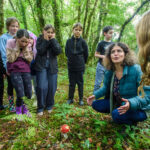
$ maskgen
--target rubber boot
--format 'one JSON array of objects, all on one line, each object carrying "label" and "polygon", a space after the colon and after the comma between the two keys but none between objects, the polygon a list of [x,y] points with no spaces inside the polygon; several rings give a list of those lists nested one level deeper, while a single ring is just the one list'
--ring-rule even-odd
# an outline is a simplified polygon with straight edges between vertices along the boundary
[{"label": "rubber boot", "polygon": [[13,96],[9,96],[8,98],[9,102],[9,108],[10,112],[16,112],[15,105],[14,104],[14,100]]},{"label": "rubber boot", "polygon": [[24,104],[23,103],[22,110],[22,114],[24,114],[28,116],[29,117],[31,117],[31,114],[30,114],[28,109],[26,105]]},{"label": "rubber boot", "polygon": [[16,114],[18,115],[22,115],[22,106],[18,107],[16,105]]}]

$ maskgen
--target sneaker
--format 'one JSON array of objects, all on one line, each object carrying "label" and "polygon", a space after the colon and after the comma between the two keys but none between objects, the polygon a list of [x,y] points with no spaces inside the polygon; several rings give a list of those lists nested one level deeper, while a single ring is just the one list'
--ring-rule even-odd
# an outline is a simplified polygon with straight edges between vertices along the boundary
[{"label": "sneaker", "polygon": [[48,110],[48,113],[51,113],[52,112],[52,108],[51,110]]},{"label": "sneaker", "polygon": [[38,116],[42,116],[43,114],[43,112],[38,112],[37,114]]},{"label": "sneaker", "polygon": [[67,104],[72,104],[73,102],[72,98],[71,100],[70,98],[67,102]]},{"label": "sneaker", "polygon": [[79,103],[80,106],[83,106],[84,104],[83,100],[80,100]]}]

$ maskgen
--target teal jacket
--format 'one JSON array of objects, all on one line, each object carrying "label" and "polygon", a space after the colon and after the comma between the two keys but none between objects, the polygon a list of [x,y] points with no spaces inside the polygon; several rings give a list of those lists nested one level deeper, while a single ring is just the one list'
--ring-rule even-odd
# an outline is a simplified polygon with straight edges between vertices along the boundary
[{"label": "teal jacket", "polygon": [[[137,92],[142,73],[141,69],[139,65],[136,64],[132,66],[125,66],[123,69],[123,76],[120,80],[119,87],[120,96],[123,98],[129,99],[137,97]],[[113,101],[113,85],[115,73],[112,71],[106,71],[105,74],[103,83],[103,87],[98,90],[95,92],[94,93],[96,99],[97,99],[104,96],[109,99],[110,99],[110,114],[114,108]]]},{"label": "teal jacket", "polygon": [[145,86],[143,87],[144,93],[145,94],[143,98],[140,96],[138,96],[131,98],[128,99],[130,103],[130,109],[132,110],[136,110],[140,109],[145,111],[148,117],[150,116],[150,86]]}]

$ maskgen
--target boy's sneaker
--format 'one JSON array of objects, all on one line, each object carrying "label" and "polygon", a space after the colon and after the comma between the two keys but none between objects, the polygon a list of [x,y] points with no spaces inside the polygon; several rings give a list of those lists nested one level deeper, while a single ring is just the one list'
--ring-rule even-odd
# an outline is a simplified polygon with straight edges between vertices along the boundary
[{"label": "boy's sneaker", "polygon": [[67,104],[72,104],[73,102],[72,98],[71,100],[70,98],[67,102]]},{"label": "boy's sneaker", "polygon": [[52,111],[52,108],[51,110],[48,110],[49,115]]},{"label": "boy's sneaker", "polygon": [[39,116],[43,116],[43,112],[38,112],[37,115]]},{"label": "boy's sneaker", "polygon": [[81,106],[85,105],[84,104],[83,100],[79,100],[79,105]]}]

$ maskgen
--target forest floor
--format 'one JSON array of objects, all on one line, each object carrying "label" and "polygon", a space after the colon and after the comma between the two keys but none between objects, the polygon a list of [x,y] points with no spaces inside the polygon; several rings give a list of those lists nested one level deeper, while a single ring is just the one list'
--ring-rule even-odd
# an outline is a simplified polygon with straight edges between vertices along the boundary
[{"label": "forest floor", "polygon": [[[51,114],[44,112],[44,114],[41,118],[36,115],[36,107],[33,107],[34,98],[31,100],[26,100],[26,102],[32,115],[32,119],[24,116],[20,119],[15,113],[10,113],[8,108],[0,112],[0,149],[5,150],[48,150],[46,149],[53,150],[57,149],[64,150],[89,150],[87,149],[94,150],[146,150],[150,149],[150,119],[141,123],[136,126],[132,126],[118,125],[112,122],[111,116],[108,114],[104,114],[98,113],[88,106],[86,102],[87,97],[91,95],[93,90],[94,85],[96,65],[93,67],[87,67],[84,76],[84,106],[79,106],[78,101],[78,97],[77,86],[76,88],[75,97],[75,101],[72,105],[67,105],[66,103],[68,95],[68,77],[66,68],[60,68],[58,75],[58,87],[55,98],[55,105],[53,110]],[[64,124],[70,125],[70,131],[64,136],[60,131],[60,127]],[[7,104],[7,100],[6,89],[5,90],[4,99],[4,103]]]}]

